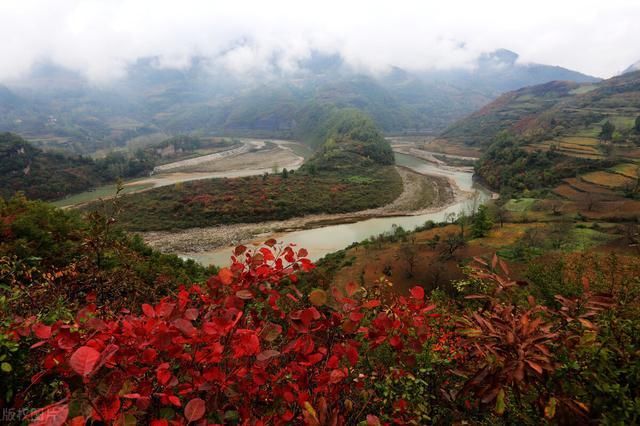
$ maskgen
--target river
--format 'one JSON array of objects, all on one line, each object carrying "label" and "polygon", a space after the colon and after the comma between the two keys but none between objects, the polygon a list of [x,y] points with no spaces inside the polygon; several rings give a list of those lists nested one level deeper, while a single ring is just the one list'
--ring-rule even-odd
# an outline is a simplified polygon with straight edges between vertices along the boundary
[{"label": "river", "polygon": [[[263,235],[261,241],[271,238],[286,244],[293,243],[300,247],[306,248],[309,253],[309,258],[315,261],[329,253],[345,248],[355,242],[359,242],[392,229],[393,225],[401,226],[409,231],[430,220],[436,222],[442,222],[451,214],[457,214],[468,209],[473,200],[466,199],[449,205],[435,212],[413,216],[404,216],[375,218],[367,219],[351,223],[332,225],[311,229]],[[462,191],[477,191],[478,197],[477,201],[483,202],[491,197],[491,192],[472,181],[473,171],[469,169],[453,168],[434,164],[409,155],[396,153],[396,163],[414,170],[420,173],[450,177]],[[222,266],[228,265],[233,247],[227,247],[199,253],[192,253],[181,255],[185,258],[190,258],[207,265],[212,264]]]}]

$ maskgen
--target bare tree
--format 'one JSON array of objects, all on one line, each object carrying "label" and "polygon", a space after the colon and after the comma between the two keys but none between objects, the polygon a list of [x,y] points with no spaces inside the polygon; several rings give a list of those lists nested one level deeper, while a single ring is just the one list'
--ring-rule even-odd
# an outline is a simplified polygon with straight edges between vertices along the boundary
[{"label": "bare tree", "polygon": [[458,234],[452,234],[454,233],[448,235],[445,239],[441,240],[439,247],[439,258],[442,260],[448,260],[454,257],[455,252],[459,249],[465,245],[465,240]]},{"label": "bare tree", "polygon": [[418,250],[416,245],[411,243],[404,243],[400,248],[400,253],[399,257],[401,256],[402,260],[406,262],[408,266],[407,277],[410,278],[414,276],[415,268],[417,262],[418,254]]}]

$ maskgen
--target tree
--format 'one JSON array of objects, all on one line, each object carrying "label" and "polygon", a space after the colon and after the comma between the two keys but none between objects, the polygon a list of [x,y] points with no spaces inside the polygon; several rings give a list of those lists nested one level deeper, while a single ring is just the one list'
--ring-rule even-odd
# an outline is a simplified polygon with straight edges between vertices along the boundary
[{"label": "tree", "polygon": [[289,174],[288,170],[285,168],[283,168],[282,173],[282,178],[286,179],[287,177],[288,179]]},{"label": "tree", "polygon": [[408,268],[407,273],[407,277],[411,279],[414,275],[414,270],[418,259],[418,252],[417,247],[414,240],[413,242],[402,244],[400,251],[401,257],[407,264]]},{"label": "tree", "polygon": [[635,121],[635,123],[634,130],[637,132],[635,133],[640,133],[640,116],[638,116]]},{"label": "tree", "polygon": [[615,127],[611,122],[607,120],[602,127],[599,137],[603,140],[608,141],[612,139],[614,131],[615,131]]},{"label": "tree", "polygon": [[488,209],[485,205],[481,205],[472,219],[471,228],[471,234],[473,238],[480,238],[486,236],[491,229],[493,224],[491,219],[489,215]]}]

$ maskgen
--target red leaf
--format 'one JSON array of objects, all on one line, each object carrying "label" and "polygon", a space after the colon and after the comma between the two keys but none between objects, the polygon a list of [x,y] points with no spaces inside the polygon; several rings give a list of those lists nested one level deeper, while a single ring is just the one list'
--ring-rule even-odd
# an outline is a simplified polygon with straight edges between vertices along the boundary
[{"label": "red leaf", "polygon": [[222,268],[218,273],[218,277],[222,283],[222,284],[226,285],[230,285],[233,281],[233,274],[231,270],[227,268]]},{"label": "red leaf", "polygon": [[331,371],[329,381],[330,384],[334,384],[338,383],[348,376],[347,375],[345,371],[339,369],[335,369]]},{"label": "red leaf", "polygon": [[189,422],[193,422],[199,420],[204,416],[205,412],[205,401],[199,398],[194,398],[187,403],[184,410],[185,417]]},{"label": "red leaf", "polygon": [[156,315],[154,308],[151,305],[147,304],[142,304],[142,310],[143,312],[147,317],[154,318]]},{"label": "red leaf", "polygon": [[272,247],[276,245],[277,241],[275,239],[271,238],[271,239],[266,240],[264,244],[270,247]]},{"label": "red leaf", "polygon": [[89,375],[93,370],[100,357],[100,353],[96,350],[88,346],[82,346],[76,350],[69,360],[69,364],[75,372],[83,376]]},{"label": "red leaf", "polygon": [[346,286],[346,288],[345,288],[347,296],[349,297],[353,296],[359,288],[359,287],[356,283],[352,282],[349,282]]},{"label": "red leaf", "polygon": [[260,362],[268,360],[272,358],[280,355],[280,352],[275,350],[265,350],[257,355],[256,358]]},{"label": "red leaf", "polygon": [[297,257],[298,256],[300,258],[304,258],[308,256],[308,251],[306,249],[302,248],[298,251]]},{"label": "red leaf", "polygon": [[414,286],[414,287],[410,289],[410,293],[413,298],[418,300],[422,300],[424,299],[425,293],[423,288],[419,286]]},{"label": "red leaf", "polygon": [[165,419],[155,419],[150,422],[150,426],[169,426],[169,424],[167,420]]},{"label": "red leaf", "polygon": [[32,328],[33,331],[36,337],[40,339],[48,339],[51,335],[51,326],[48,326],[40,323],[36,323]]},{"label": "red leaf", "polygon": [[247,289],[242,289],[244,290],[240,290],[235,293],[236,297],[237,297],[244,300],[249,300],[253,298],[253,295],[251,291]]},{"label": "red leaf", "polygon": [[156,371],[156,376],[158,380],[158,382],[162,385],[166,385],[170,380],[172,376],[171,372],[169,370],[165,369],[160,369]]},{"label": "red leaf", "polygon": [[34,421],[30,423],[30,426],[60,426],[64,424],[68,416],[69,412],[69,408],[67,404],[62,405],[53,405],[49,408],[41,412],[38,416]]},{"label": "red leaf", "polygon": [[86,420],[84,416],[77,416],[75,417],[69,421],[68,426],[85,426],[86,424]]},{"label": "red leaf", "polygon": [[184,318],[179,318],[174,321],[173,324],[178,330],[182,332],[185,336],[190,337],[194,335],[196,331],[196,329],[189,320],[183,319]]},{"label": "red leaf", "polygon": [[381,423],[378,417],[370,414],[366,416],[366,422],[367,426],[381,426]]},{"label": "red leaf", "polygon": [[175,406],[180,407],[181,405],[180,399],[177,396],[173,395],[169,395],[168,398],[169,402]]},{"label": "red leaf", "polygon": [[188,320],[196,320],[198,317],[199,313],[198,309],[192,308],[188,308],[190,309],[186,309],[184,314],[184,318]]},{"label": "red leaf", "polygon": [[375,299],[367,301],[366,302],[362,304],[362,307],[367,309],[371,309],[381,305],[381,302],[379,300]]},{"label": "red leaf", "polygon": [[243,254],[246,251],[247,247],[243,245],[240,245],[236,247],[234,251],[235,256],[239,256]]}]

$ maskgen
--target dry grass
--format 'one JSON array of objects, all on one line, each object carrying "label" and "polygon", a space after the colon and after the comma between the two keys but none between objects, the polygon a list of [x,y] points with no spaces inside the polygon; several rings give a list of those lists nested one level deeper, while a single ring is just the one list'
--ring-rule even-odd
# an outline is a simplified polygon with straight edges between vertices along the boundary
[{"label": "dry grass", "polygon": [[564,180],[564,182],[578,191],[588,193],[592,193],[602,195],[607,195],[613,197],[619,197],[616,193],[609,189],[605,187],[595,184],[589,183],[583,180],[576,178],[568,178]]},{"label": "dry grass", "polygon": [[557,187],[553,189],[553,192],[561,197],[565,198],[569,200],[579,200],[584,197],[585,193],[578,190],[567,184],[562,184]]},{"label": "dry grass", "polygon": [[581,179],[587,182],[606,187],[611,188],[622,188],[626,185],[632,184],[633,180],[620,174],[603,171],[595,171],[581,176]]},{"label": "dry grass", "polygon": [[531,147],[530,150],[542,149],[549,150],[553,145],[557,151],[565,155],[579,158],[594,159],[601,159],[603,157],[597,147],[598,142],[597,139],[586,137],[579,137],[567,137],[556,140],[551,140],[542,142]]},{"label": "dry grass", "polygon": [[622,163],[615,166],[610,169],[613,172],[624,176],[635,180],[638,176],[640,165],[632,163]]}]

